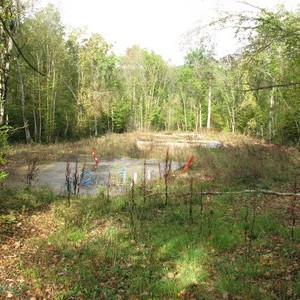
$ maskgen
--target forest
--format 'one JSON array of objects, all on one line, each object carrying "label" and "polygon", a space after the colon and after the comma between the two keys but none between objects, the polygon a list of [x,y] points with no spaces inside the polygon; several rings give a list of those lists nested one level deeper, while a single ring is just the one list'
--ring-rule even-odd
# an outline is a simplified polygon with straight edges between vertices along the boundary
[{"label": "forest", "polygon": [[208,25],[209,30],[221,30],[227,26],[233,26],[243,46],[237,52],[218,59],[205,34],[196,28],[192,35],[197,42],[195,47],[191,47],[185,58],[184,64],[179,66],[170,65],[159,54],[133,44],[122,57],[115,55],[113,47],[98,33],[89,33],[80,28],[70,30],[62,23],[59,9],[52,4],[38,9],[31,1],[7,0],[1,1],[0,20],[1,46],[0,51],[0,120],[2,141],[8,133],[10,141],[32,143],[52,143],[57,141],[76,140],[84,137],[99,136],[108,132],[116,133],[153,130],[166,131],[198,131],[204,128],[214,128],[228,132],[237,132],[282,144],[298,145],[300,140],[300,102],[299,98],[300,80],[300,11],[286,11],[283,6],[274,11],[258,8],[251,14],[226,15]]},{"label": "forest", "polygon": [[[300,299],[300,80],[300,8],[288,12],[282,5],[273,11],[252,6],[252,13],[223,14],[205,26],[196,28],[186,35],[187,54],[182,65],[174,65],[153,51],[132,44],[122,56],[114,54],[114,47],[98,32],[90,33],[82,28],[70,29],[63,24],[59,9],[53,4],[40,8],[35,0],[0,0],[0,299],[27,300],[47,299],[60,300],[127,299],[131,300],[170,299],[197,300]],[[228,27],[234,28],[240,47],[230,55],[218,58],[210,33],[220,33]]]}]

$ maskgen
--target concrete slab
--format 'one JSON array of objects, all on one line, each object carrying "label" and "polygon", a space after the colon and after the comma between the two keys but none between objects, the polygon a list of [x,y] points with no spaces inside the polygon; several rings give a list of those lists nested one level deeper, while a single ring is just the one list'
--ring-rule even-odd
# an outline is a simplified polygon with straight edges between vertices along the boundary
[{"label": "concrete slab", "polygon": [[[100,188],[107,188],[109,185],[112,193],[117,193],[129,187],[133,179],[138,184],[142,182],[145,176],[148,181],[164,175],[165,162],[157,160],[149,160],[125,158],[117,158],[113,159],[101,160],[96,169],[94,164],[91,162],[85,163],[79,158],[78,169],[80,175],[84,166],[86,171],[85,178],[87,184],[80,187],[80,194],[89,194],[94,195],[98,193]],[[56,161],[42,163],[38,167],[38,171],[35,178],[32,183],[32,186],[47,186],[52,189],[55,193],[60,194],[66,193],[66,162]],[[24,166],[12,171],[4,183],[11,186],[25,184],[28,171],[28,167]],[[184,167],[184,163],[172,162],[171,167],[174,170]],[[70,163],[72,177],[75,174],[76,164],[74,161]]]}]

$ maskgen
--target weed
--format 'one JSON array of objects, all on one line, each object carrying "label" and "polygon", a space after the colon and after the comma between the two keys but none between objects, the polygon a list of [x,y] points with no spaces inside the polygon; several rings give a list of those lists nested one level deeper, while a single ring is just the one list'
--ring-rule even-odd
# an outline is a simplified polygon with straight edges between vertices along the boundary
[{"label": "weed", "polygon": [[[185,178],[173,175],[163,176],[169,173],[170,157],[189,156],[186,151],[181,153],[168,152],[156,153],[136,152],[134,156],[145,155],[163,155],[166,162],[161,168],[162,178],[150,182],[146,180],[146,169],[144,164],[144,177],[141,184],[132,183],[132,189],[122,195],[114,196],[107,190],[101,190],[96,197],[72,197],[70,206],[46,190],[38,191],[32,187],[30,191],[5,191],[1,200],[1,234],[8,235],[9,239],[1,239],[3,256],[10,258],[12,253],[19,251],[20,259],[6,263],[7,271],[1,278],[13,278],[14,284],[10,288],[21,300],[30,297],[56,299],[228,299],[250,298],[255,299],[298,299],[300,294],[299,277],[299,244],[300,231],[297,221],[297,211],[285,212],[291,204],[284,196],[275,198],[269,195],[231,194],[217,195],[201,192],[218,190],[225,191],[239,190],[248,187],[276,186],[280,190],[287,189],[290,169],[285,164],[291,163],[285,153],[276,155],[277,148],[241,145],[239,149],[229,147],[222,149],[196,149],[192,152],[197,158]],[[116,148],[114,154],[136,151],[132,137],[125,146],[123,137],[112,135],[90,141],[83,146],[89,151],[92,143],[98,153],[110,155],[102,143]],[[50,229],[37,224],[24,225],[23,246],[15,242],[20,225],[19,213],[25,214],[29,224],[30,213],[41,210],[56,224]],[[5,298],[6,280],[0,287],[0,296]],[[214,182],[203,180],[209,175]]]},{"label": "weed", "polygon": [[33,157],[33,158],[29,160],[28,165],[27,173],[26,176],[26,180],[27,188],[30,189],[33,181],[36,179],[37,174],[39,170],[39,161],[37,157]]}]

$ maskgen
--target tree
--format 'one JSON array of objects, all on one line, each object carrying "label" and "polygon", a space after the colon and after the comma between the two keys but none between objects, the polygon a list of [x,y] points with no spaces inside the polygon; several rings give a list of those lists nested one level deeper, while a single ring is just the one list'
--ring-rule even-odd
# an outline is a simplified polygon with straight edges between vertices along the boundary
[{"label": "tree", "polygon": [[13,47],[13,39],[15,32],[16,25],[18,20],[18,12],[19,2],[12,0],[2,0],[0,3],[0,125],[2,125],[4,121],[4,111],[5,103],[7,99],[8,89],[8,81],[10,68],[12,47]]},{"label": "tree", "polygon": [[[14,126],[19,126],[19,117],[20,113],[16,109],[21,102],[23,121],[26,118],[30,127],[33,128],[33,138],[35,142],[52,142],[64,131],[59,128],[63,119],[57,114],[62,104],[68,101],[69,97],[65,98],[65,92],[66,88],[64,84],[64,71],[67,52],[65,48],[64,34],[64,30],[60,20],[60,15],[57,9],[53,5],[49,5],[23,20],[21,29],[16,37],[18,43],[23,45],[22,50],[24,56],[31,59],[30,66],[27,61],[17,59],[13,65],[14,72],[16,79],[11,81],[11,96],[9,99],[9,109],[14,117],[10,124]],[[16,82],[24,82],[17,86]],[[16,103],[20,98],[22,101]],[[33,64],[35,69],[32,68]]]},{"label": "tree", "polygon": [[78,62],[79,78],[79,85],[78,104],[80,108],[79,113],[79,126],[83,128],[89,128],[90,134],[93,133],[96,137],[99,132],[99,128],[103,132],[104,129],[108,130],[112,130],[112,123],[113,105],[115,96],[114,92],[116,81],[115,79],[116,59],[115,55],[109,53],[111,47],[100,34],[92,34],[90,38],[83,40],[83,42],[79,49],[79,58]]},{"label": "tree", "polygon": [[300,58],[299,54],[300,46],[299,40],[300,34],[300,23],[299,12],[287,12],[282,8],[275,12],[260,10],[258,16],[254,21],[256,35],[249,35],[249,42],[243,54],[247,61],[247,65],[252,71],[252,75],[249,81],[252,90],[261,109],[261,118],[262,120],[260,133],[263,137],[267,137],[271,140],[275,140],[296,143],[300,142],[300,119],[299,108],[300,104],[299,99],[295,95],[299,89],[300,82],[299,77],[299,72]]},{"label": "tree", "polygon": [[[300,33],[300,22],[299,11],[289,12],[280,7],[275,11],[270,11],[252,6],[253,13],[245,12],[237,14],[229,14],[217,21],[211,22],[210,26],[223,28],[228,26],[236,28],[236,37],[244,46],[240,48],[236,54],[235,69],[228,73],[219,62],[221,73],[227,72],[226,88],[222,83],[223,79],[218,80],[219,90],[224,90],[219,96],[223,101],[229,113],[232,130],[236,128],[275,141],[299,143],[300,139],[300,130],[299,99],[295,97],[300,85],[299,74],[300,59],[299,55],[300,45],[299,41]],[[199,34],[199,40],[204,41]],[[237,69],[239,74],[234,75]]]},{"label": "tree", "polygon": [[[180,85],[183,86],[182,90],[185,90],[184,86],[188,86],[188,94],[194,102],[193,109],[196,114],[196,129],[201,128],[203,124],[204,119],[202,116],[204,110],[206,110],[206,127],[209,128],[211,127],[212,110],[212,104],[213,88],[217,69],[216,66],[216,60],[212,57],[211,53],[207,51],[202,47],[200,47],[188,53],[185,59],[185,68],[188,68],[190,74],[185,76],[189,83],[184,83]],[[184,106],[186,106],[184,99],[183,101]],[[184,96],[184,95],[181,91],[181,95]]]},{"label": "tree", "polygon": [[167,88],[169,81],[169,68],[162,58],[162,57],[153,52],[150,52],[137,46],[129,48],[122,60],[123,77],[125,85],[126,97],[130,103],[131,114],[131,119],[130,123],[132,129],[144,130],[148,130],[152,128],[160,129],[164,127],[165,123],[162,117],[163,115],[161,110],[168,96],[167,93]]}]

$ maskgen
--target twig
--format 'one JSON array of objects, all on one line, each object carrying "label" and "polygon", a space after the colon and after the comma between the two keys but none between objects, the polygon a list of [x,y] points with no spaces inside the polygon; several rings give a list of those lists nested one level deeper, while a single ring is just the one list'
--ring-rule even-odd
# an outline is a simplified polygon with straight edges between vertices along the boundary
[{"label": "twig", "polygon": [[278,196],[300,196],[300,193],[283,192],[279,192],[266,190],[245,190],[243,191],[229,191],[225,192],[215,191],[205,191],[198,194],[201,195],[215,195],[234,194],[244,194],[251,193],[262,194],[266,194]]},{"label": "twig", "polygon": [[246,92],[257,91],[259,90],[272,89],[276,87],[278,88],[289,87],[293,86],[300,85],[300,82],[292,82],[288,83],[276,84],[266,86],[262,86],[253,88],[239,90],[235,90],[235,91]]},{"label": "twig", "polygon": [[10,240],[14,240],[15,239],[8,236],[1,234],[0,233],[0,237],[2,237]]}]

